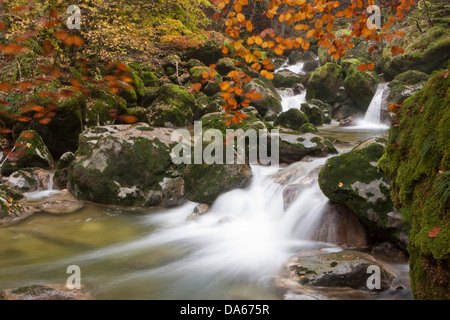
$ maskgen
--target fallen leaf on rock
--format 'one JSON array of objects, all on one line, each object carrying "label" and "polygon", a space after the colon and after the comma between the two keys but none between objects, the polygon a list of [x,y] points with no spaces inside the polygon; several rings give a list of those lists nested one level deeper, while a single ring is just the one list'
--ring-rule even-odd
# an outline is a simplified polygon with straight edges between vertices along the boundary
[{"label": "fallen leaf on rock", "polygon": [[428,234],[428,237],[433,238],[435,237],[440,233],[441,227],[434,227],[436,228],[432,228]]}]

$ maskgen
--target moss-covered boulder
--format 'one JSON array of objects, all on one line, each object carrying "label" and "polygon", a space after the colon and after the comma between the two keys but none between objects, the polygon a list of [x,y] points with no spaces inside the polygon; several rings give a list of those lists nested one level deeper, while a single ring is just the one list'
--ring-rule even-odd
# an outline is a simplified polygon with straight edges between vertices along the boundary
[{"label": "moss-covered boulder", "polygon": [[316,126],[320,126],[324,124],[325,118],[324,112],[317,106],[312,104],[304,103],[302,104],[301,105],[300,110],[306,114],[309,120],[309,122]]},{"label": "moss-covered boulder", "polygon": [[304,77],[304,75],[300,75],[286,69],[278,71],[274,74],[274,78],[272,81],[275,88],[293,88],[302,84]]},{"label": "moss-covered boulder", "polygon": [[214,76],[207,81],[203,78],[203,74],[212,71],[209,67],[196,66],[188,70],[191,76],[190,81],[193,83],[202,83],[202,91],[209,96],[212,96],[217,93],[221,91],[220,86],[223,80],[221,75],[215,70],[213,70]]},{"label": "moss-covered boulder", "polygon": [[279,157],[280,163],[285,163],[290,164],[299,161],[306,156],[316,156],[318,157],[336,153],[338,153],[330,141],[312,133],[300,134],[293,132],[286,133],[282,131],[279,135]]},{"label": "moss-covered boulder", "polygon": [[230,129],[234,130],[241,129],[244,131],[251,129],[255,130],[257,133],[261,130],[270,130],[271,127],[269,123],[268,123],[260,117],[257,111],[252,107],[247,107],[241,111],[248,116],[236,124],[234,123],[227,125],[227,120],[229,120],[233,117],[231,116],[226,117],[225,112],[217,112],[205,114],[199,121],[202,123],[203,130],[212,129],[218,129],[226,137],[226,130]]},{"label": "moss-covered boulder", "polygon": [[256,78],[244,85],[244,90],[247,92],[253,92],[261,94],[263,96],[259,99],[255,100],[251,102],[251,105],[255,107],[260,115],[263,116],[270,110],[276,113],[282,112],[281,97],[273,85],[271,81],[264,77],[259,77],[261,78]]},{"label": "moss-covered boulder", "polygon": [[319,176],[319,185],[323,193],[332,201],[336,203],[344,204],[354,211],[362,221],[382,236],[395,242],[402,248],[406,250],[408,226],[401,218],[395,209],[389,193],[389,182],[384,174],[379,172],[377,168],[377,162],[384,153],[384,142],[374,142],[368,145],[364,144],[347,153],[328,159],[324,166],[321,170]]},{"label": "moss-covered boulder", "polygon": [[[281,284],[298,283],[305,286],[327,287],[338,288],[351,288],[359,290],[379,292],[389,289],[391,284],[394,279],[394,275],[390,269],[383,264],[376,261],[374,257],[368,254],[357,251],[350,250],[338,251],[340,252],[330,253],[312,252],[300,253],[289,260],[281,274],[281,279],[288,279],[291,281],[276,281]],[[378,288],[369,286],[371,282],[369,278],[374,267],[378,267],[380,276]],[[289,287],[289,289],[298,290],[295,286],[293,288]]]},{"label": "moss-covered boulder", "polygon": [[16,144],[17,153],[19,157],[16,162],[19,168],[34,167],[49,168],[53,167],[54,162],[51,154],[41,137],[35,130],[24,130],[16,140],[15,144]]},{"label": "moss-covered boulder", "polygon": [[314,124],[310,123],[306,123],[299,127],[298,131],[301,133],[311,133],[318,134],[319,132],[317,128]]},{"label": "moss-covered boulder", "polygon": [[368,71],[362,72],[356,67],[362,63],[362,62],[357,59],[347,59],[342,61],[342,65],[345,76],[345,81],[344,79],[343,85],[345,89],[356,104],[362,111],[366,111],[376,91],[377,84],[379,83],[381,79],[378,76],[374,71]]},{"label": "moss-covered boulder", "polygon": [[24,197],[16,191],[11,189],[5,185],[1,185],[0,188],[0,225],[2,225],[2,219],[10,217],[20,217],[21,213],[24,211],[24,207],[17,201]]},{"label": "moss-covered boulder", "polygon": [[324,123],[327,124],[331,123],[333,112],[333,107],[329,104],[317,99],[311,99],[307,102],[320,108],[322,111],[324,118]]},{"label": "moss-covered boulder", "polygon": [[292,108],[284,112],[280,113],[274,122],[274,126],[279,126],[287,128],[294,130],[296,130],[301,126],[306,123],[310,121],[307,115],[302,111],[298,109]]},{"label": "moss-covered boulder", "polygon": [[427,74],[417,70],[409,70],[398,75],[388,84],[389,88],[389,94],[387,98],[387,105],[394,104],[403,104],[404,100],[411,96],[416,92],[422,89],[425,85],[429,78]]},{"label": "moss-covered boulder", "polygon": [[384,49],[379,64],[384,75],[389,81],[399,74],[411,70],[417,70],[429,74],[434,70],[441,68],[445,68],[450,56],[450,37],[447,30],[449,25],[443,24],[437,24],[433,27],[424,29],[422,33],[413,26],[411,26],[410,32],[406,32],[405,36],[398,39],[391,44],[397,46],[404,48],[404,54],[392,56],[389,46]]},{"label": "moss-covered boulder", "polygon": [[190,201],[205,203],[212,203],[217,197],[226,192],[238,188],[244,188],[250,184],[252,176],[252,172],[250,166],[246,164],[188,164],[185,169],[183,176],[186,196]]},{"label": "moss-covered boulder", "polygon": [[174,129],[162,128],[153,128],[146,124],[141,123],[134,125],[121,125],[91,128],[80,136],[80,148],[77,159],[72,162],[69,177],[69,190],[79,199],[103,204],[133,206],[171,206],[180,204],[184,199],[183,183],[181,176],[183,168],[174,165],[170,155],[172,142],[171,137]]},{"label": "moss-covered boulder", "polygon": [[395,204],[400,210],[405,219],[411,223],[412,227],[409,235],[410,241],[408,249],[410,256],[410,275],[412,288],[415,299],[450,299],[450,263],[450,195],[450,132],[449,128],[450,118],[450,77],[447,77],[449,69],[435,73],[423,89],[404,101],[397,127],[391,128],[385,154],[379,161],[380,168],[386,173],[391,185],[390,194]]},{"label": "moss-covered boulder", "polygon": [[147,109],[147,113],[150,124],[155,126],[164,127],[184,126],[192,122],[193,118],[193,109],[195,106],[195,97],[184,88],[176,85],[163,85],[157,89],[155,98]]},{"label": "moss-covered boulder", "polygon": [[58,162],[55,173],[54,174],[53,180],[56,187],[60,189],[66,189],[67,187],[68,179],[69,175],[70,167],[72,163],[76,158],[74,154],[71,152],[67,152],[61,156]]},{"label": "moss-covered boulder", "polygon": [[231,58],[226,57],[218,60],[216,64],[216,71],[223,76],[225,76],[230,72],[234,70],[237,70],[236,63],[237,62],[236,60]]},{"label": "moss-covered boulder", "polygon": [[306,100],[313,99],[318,99],[327,103],[333,104],[334,102],[342,100],[344,98],[341,95],[340,91],[344,81],[344,74],[341,66],[330,62],[316,69],[311,75],[307,83],[306,88],[307,91],[306,96]]},{"label": "moss-covered boulder", "polygon": [[33,174],[32,169],[20,169],[10,175],[4,183],[8,187],[19,192],[31,192],[37,190],[38,183]]}]

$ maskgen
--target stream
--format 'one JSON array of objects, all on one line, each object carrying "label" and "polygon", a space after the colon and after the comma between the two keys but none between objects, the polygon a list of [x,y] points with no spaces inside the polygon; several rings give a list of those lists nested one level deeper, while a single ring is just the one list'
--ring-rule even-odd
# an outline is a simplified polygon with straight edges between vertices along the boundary
[{"label": "stream", "polygon": [[[82,287],[95,299],[318,299],[364,299],[393,298],[385,295],[349,289],[331,290],[308,288],[300,295],[281,289],[274,284],[274,280],[288,259],[299,251],[318,250],[325,252],[335,252],[343,249],[333,244],[309,240],[323,214],[327,199],[321,192],[315,175],[308,187],[304,188],[288,209],[284,212],[282,192],[285,186],[276,182],[274,177],[295,168],[296,175],[287,181],[290,185],[311,177],[310,173],[325,163],[327,157],[306,159],[284,168],[252,166],[253,178],[251,185],[245,189],[237,189],[221,195],[213,204],[210,211],[194,220],[186,220],[198,203],[189,202],[182,206],[171,209],[154,208],[142,210],[102,206],[87,203],[85,208],[75,213],[60,216],[43,213],[38,213],[17,224],[0,229],[0,290],[38,284],[65,284],[69,274],[65,272],[70,265],[80,266]],[[340,152],[348,151],[362,140],[374,136],[387,136],[386,127],[370,127],[342,128],[333,122],[320,128],[320,135],[333,137],[344,143],[335,145]],[[29,195],[29,201],[48,201],[61,194],[52,190],[45,190]],[[408,266],[406,261],[392,266],[399,271],[401,280],[408,284]],[[290,99],[288,95],[283,96],[286,108],[304,98],[303,93]]]}]

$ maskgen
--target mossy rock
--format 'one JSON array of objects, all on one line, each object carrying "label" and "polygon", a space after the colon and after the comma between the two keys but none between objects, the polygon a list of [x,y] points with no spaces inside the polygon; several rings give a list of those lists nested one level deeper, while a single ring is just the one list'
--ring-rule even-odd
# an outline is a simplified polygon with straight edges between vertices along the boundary
[{"label": "mossy rock", "polygon": [[72,162],[76,159],[75,155],[71,152],[67,152],[61,156],[58,162],[55,173],[54,172],[53,180],[56,187],[62,189],[66,189],[67,187],[70,168]]},{"label": "mossy rock", "polygon": [[159,81],[158,78],[153,72],[149,71],[143,71],[142,76],[142,80],[145,87],[156,87],[159,85]]},{"label": "mossy rock", "polygon": [[189,93],[186,89],[176,85],[164,85],[159,87],[155,99],[147,109],[148,118],[151,125],[158,126],[184,126],[192,122],[193,118],[193,111],[196,102],[193,94]]},{"label": "mossy rock", "polygon": [[297,132],[281,132],[279,135],[279,157],[280,163],[285,163],[290,164],[301,160],[306,156],[314,156],[319,157],[326,156],[330,154],[336,154],[337,151],[329,140],[312,133],[301,134]]},{"label": "mossy rock", "polygon": [[237,70],[237,68],[235,64],[236,62],[236,60],[231,58],[226,57],[218,60],[216,64],[216,71],[223,76],[225,76],[230,72],[234,70]]},{"label": "mossy rock", "polygon": [[[410,254],[410,272],[412,289],[415,299],[449,299],[449,282],[448,262],[450,258],[450,217],[449,213],[450,203],[449,191],[450,181],[450,133],[448,126],[450,119],[450,78],[445,76],[449,69],[445,69],[434,73],[423,89],[404,101],[397,127],[391,128],[385,154],[379,162],[380,168],[385,172],[391,183],[391,196],[395,204],[401,211],[405,219],[411,223],[412,227],[409,235],[410,243],[408,250]],[[435,236],[430,236],[430,230],[440,230]]]},{"label": "mossy rock", "polygon": [[294,130],[298,129],[299,127],[308,122],[309,122],[309,117],[302,111],[298,109],[293,108],[281,113],[280,113],[274,122],[274,126],[279,126],[287,128]]},{"label": "mossy rock", "polygon": [[340,99],[339,94],[340,89],[343,85],[344,79],[344,74],[341,66],[337,65],[338,64],[328,62],[324,65],[316,69],[311,75],[307,83],[306,88],[306,100],[314,99],[318,99],[327,103],[331,103],[332,104]]},{"label": "mossy rock", "polygon": [[238,188],[244,188],[249,185],[252,175],[251,168],[246,164],[188,164],[185,169],[183,176],[185,187],[186,197],[191,201],[203,203],[212,203],[217,197],[226,192]]},{"label": "mossy rock", "polygon": [[35,130],[24,130],[20,135],[15,142],[16,146],[17,152],[20,155],[17,161],[18,168],[34,167],[49,168],[53,167],[54,162],[51,154],[41,137]]},{"label": "mossy rock", "polygon": [[324,118],[324,123],[327,124],[331,123],[333,112],[333,107],[329,104],[317,99],[311,99],[307,102],[320,108],[322,111]]},{"label": "mossy rock", "polygon": [[286,70],[281,70],[274,74],[274,78],[272,81],[275,88],[294,88],[294,87],[302,84],[304,77],[304,75],[300,75],[293,72],[289,70],[285,69]]},{"label": "mossy rock", "polygon": [[208,67],[196,66],[189,70],[191,77],[190,81],[193,83],[202,83],[202,91],[209,96],[212,96],[217,93],[221,91],[220,86],[223,80],[221,75],[214,69],[214,76],[206,82],[204,80],[203,75],[205,72],[209,72],[212,70]]},{"label": "mossy rock", "polygon": [[[15,190],[12,190],[4,185],[0,185],[0,219],[11,217],[19,217],[24,210],[23,206],[17,201],[24,197]],[[0,224],[1,226],[1,219]]]},{"label": "mossy rock", "polygon": [[317,128],[314,124],[310,123],[306,123],[304,124],[298,128],[298,131],[301,133],[312,133],[316,134],[319,133],[319,132]]},{"label": "mossy rock", "polygon": [[[401,222],[399,226],[391,227],[398,223],[394,208],[394,204],[391,200],[389,191],[390,187],[389,182],[384,174],[379,172],[377,168],[377,162],[382,156],[384,152],[384,144],[378,142],[374,142],[363,148],[358,148],[344,154],[328,159],[319,174],[319,185],[323,193],[332,201],[336,203],[344,204],[351,209],[366,224],[382,236],[393,241],[404,250],[406,249],[408,226],[406,222]],[[394,216],[396,220],[394,224]]]},{"label": "mossy rock", "polygon": [[389,94],[387,98],[387,105],[394,104],[403,104],[404,100],[411,96],[416,92],[422,89],[425,85],[429,78],[427,74],[417,70],[409,70],[396,76],[388,85],[390,89]]},{"label": "mossy rock", "polygon": [[392,56],[390,52],[390,46],[383,50],[382,57],[380,61],[381,68],[386,78],[390,80],[399,74],[411,70],[417,70],[429,74],[433,71],[441,68],[445,68],[450,57],[450,37],[447,31],[448,26],[440,25],[436,25],[431,28],[427,29],[419,36],[410,32],[392,44],[403,48],[405,53],[400,55]]},{"label": "mossy rock", "polygon": [[10,175],[5,183],[7,186],[13,189],[18,192],[31,192],[36,190],[38,183],[32,173],[31,169],[20,169]]},{"label": "mossy rock", "polygon": [[281,97],[273,85],[271,81],[264,77],[256,78],[244,85],[244,91],[249,92],[253,91],[262,95],[261,99],[253,100],[251,103],[252,106],[256,108],[261,116],[263,116],[270,110],[276,113],[280,113],[282,110]]},{"label": "mossy rock", "polygon": [[[59,102],[55,111],[55,115],[50,123],[46,125],[38,123],[34,123],[34,128],[42,138],[45,144],[49,150],[53,158],[57,159],[63,154],[68,151],[74,152],[78,146],[78,138],[83,129],[86,116],[86,99],[82,93],[78,92],[73,96],[65,99]],[[37,100],[32,101],[38,105],[47,106],[51,101],[41,98],[37,98]]]},{"label": "mossy rock", "polygon": [[[177,178],[175,173],[178,169],[173,163],[170,155],[171,137],[173,130],[165,128],[155,128],[151,130],[143,130],[152,128],[146,124],[140,123],[132,126],[128,125],[116,126],[112,128],[106,128],[107,131],[99,134],[91,133],[91,137],[97,136],[96,144],[91,144],[80,158],[75,160],[71,166],[69,176],[69,189],[78,199],[90,201],[97,203],[130,206],[149,206],[162,205],[166,197],[173,197],[173,189],[169,182]],[[179,189],[178,198],[172,202],[179,202],[184,198],[182,183],[178,182]],[[181,176],[181,168],[177,176]]]},{"label": "mossy rock", "polygon": [[366,111],[376,91],[377,85],[381,80],[377,74],[373,71],[368,71],[362,72],[357,68],[362,62],[357,59],[347,59],[342,61],[342,65],[345,75],[345,79],[343,83],[345,89],[356,104],[362,111]]},{"label": "mossy rock", "polygon": [[305,103],[301,104],[300,110],[306,114],[309,120],[309,122],[316,126],[320,126],[324,124],[325,118],[323,111],[317,106],[316,106],[312,104]]}]

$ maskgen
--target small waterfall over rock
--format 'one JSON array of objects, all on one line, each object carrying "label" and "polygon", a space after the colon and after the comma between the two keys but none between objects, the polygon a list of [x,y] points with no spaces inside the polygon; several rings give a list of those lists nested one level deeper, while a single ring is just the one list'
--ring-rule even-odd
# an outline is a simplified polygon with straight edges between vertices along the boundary
[{"label": "small waterfall over rock", "polygon": [[384,115],[386,111],[386,100],[388,93],[389,95],[389,90],[388,83],[382,83],[377,86],[376,92],[366,112],[365,116],[363,120],[359,122],[359,126],[384,126]]}]

